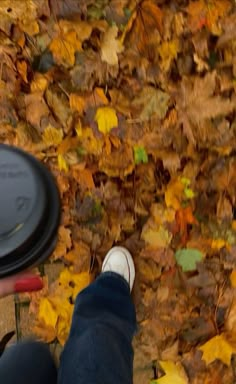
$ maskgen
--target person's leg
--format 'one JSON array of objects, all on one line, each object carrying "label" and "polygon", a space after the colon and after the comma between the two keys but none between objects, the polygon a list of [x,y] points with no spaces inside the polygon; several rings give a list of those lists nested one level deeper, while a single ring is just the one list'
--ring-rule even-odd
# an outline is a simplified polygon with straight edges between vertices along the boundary
[{"label": "person's leg", "polygon": [[0,384],[57,384],[57,370],[49,349],[46,345],[35,341],[26,341],[7,348],[4,352],[0,359]]},{"label": "person's leg", "polygon": [[[127,384],[131,384],[133,375],[133,360],[132,339],[136,329],[136,320],[135,309],[130,294],[130,290],[133,284],[134,274],[134,267],[126,264],[128,275],[132,274],[130,284],[120,274],[119,268],[114,267],[114,259],[109,266],[105,265],[104,272],[98,277],[94,283],[89,286],[79,294],[76,300],[71,329],[69,337],[61,357],[58,382],[60,384],[114,384],[118,383]],[[133,268],[130,273],[130,266]],[[122,258],[121,254],[117,255]]]}]

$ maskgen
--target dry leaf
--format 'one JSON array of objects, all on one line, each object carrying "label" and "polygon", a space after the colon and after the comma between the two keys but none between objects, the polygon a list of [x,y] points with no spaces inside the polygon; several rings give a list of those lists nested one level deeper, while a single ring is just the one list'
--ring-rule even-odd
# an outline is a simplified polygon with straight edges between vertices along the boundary
[{"label": "dry leaf", "polygon": [[206,363],[208,365],[217,359],[221,360],[222,362],[228,366],[230,365],[231,359],[232,354],[236,352],[235,348],[231,346],[231,345],[225,338],[224,334],[222,334],[214,337],[208,341],[198,349],[203,352],[202,358]]},{"label": "dry leaf", "polygon": [[62,129],[58,129],[49,124],[45,129],[42,136],[43,140],[47,146],[55,146],[59,145],[62,141],[63,137],[63,133]]},{"label": "dry leaf", "polygon": [[199,29],[203,28],[204,26],[208,27],[213,34],[218,35],[222,32],[218,21],[222,17],[231,9],[232,5],[229,0],[212,0],[208,3],[203,0],[199,0],[194,2],[192,0],[187,8],[187,11],[189,15],[189,21],[190,29],[194,32]]},{"label": "dry leaf", "polygon": [[164,370],[165,374],[164,376],[158,379],[152,381],[152,383],[161,384],[168,384],[172,383],[179,384],[186,384],[190,383],[184,369],[180,363],[175,363],[171,361],[159,361],[160,367]]},{"label": "dry leaf", "polygon": [[101,56],[102,60],[110,65],[118,65],[118,54],[122,52],[124,48],[122,45],[121,41],[117,38],[118,30],[117,26],[113,26],[109,28],[108,28],[103,37],[103,39],[101,45]]}]

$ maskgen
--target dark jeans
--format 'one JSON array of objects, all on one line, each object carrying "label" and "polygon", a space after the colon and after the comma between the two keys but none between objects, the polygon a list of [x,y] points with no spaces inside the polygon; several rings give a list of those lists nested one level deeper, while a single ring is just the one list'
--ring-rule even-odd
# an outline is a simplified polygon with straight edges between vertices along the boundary
[{"label": "dark jeans", "polygon": [[51,355],[46,345],[36,342],[24,342],[8,348],[0,359],[0,383],[7,384],[112,384],[132,384],[133,371],[133,360],[132,339],[136,329],[136,319],[134,306],[130,294],[128,285],[124,279],[115,273],[107,272],[102,274],[89,286],[80,293],[76,300],[72,324],[69,337],[61,357],[61,361],[58,373]]}]

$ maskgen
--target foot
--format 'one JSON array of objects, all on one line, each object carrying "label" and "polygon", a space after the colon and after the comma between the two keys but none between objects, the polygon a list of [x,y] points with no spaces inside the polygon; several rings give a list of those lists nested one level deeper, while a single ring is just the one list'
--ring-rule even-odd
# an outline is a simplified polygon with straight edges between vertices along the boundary
[{"label": "foot", "polygon": [[113,272],[118,274],[122,276],[128,283],[130,287],[130,291],[131,291],[133,286],[135,275],[135,269],[133,259],[130,253],[126,248],[118,246],[117,246],[110,249],[105,258],[102,265],[102,272]]}]

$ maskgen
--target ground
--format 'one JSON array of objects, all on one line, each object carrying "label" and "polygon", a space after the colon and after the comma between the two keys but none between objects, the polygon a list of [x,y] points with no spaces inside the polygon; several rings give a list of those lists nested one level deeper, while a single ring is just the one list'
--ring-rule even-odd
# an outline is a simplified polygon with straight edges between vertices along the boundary
[{"label": "ground", "polygon": [[41,293],[6,299],[0,302],[1,310],[0,335],[12,330],[16,319],[18,339],[31,333],[56,347],[58,355],[67,338],[76,294],[94,279],[109,248],[116,243],[126,246],[134,256],[136,275],[133,297],[136,306],[139,331],[135,338],[134,383],[217,383],[235,383],[236,245],[236,162],[235,158],[236,138],[236,31],[236,9],[234,0],[141,0],[98,0],[0,0],[0,55],[1,63],[0,96],[0,142],[17,146],[33,154],[49,168],[57,181],[62,203],[62,213],[57,246],[50,259],[40,269],[45,286]]}]

